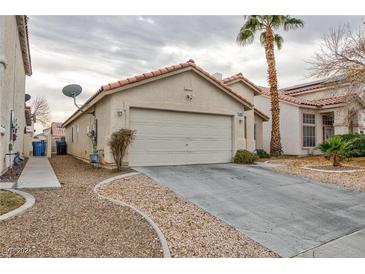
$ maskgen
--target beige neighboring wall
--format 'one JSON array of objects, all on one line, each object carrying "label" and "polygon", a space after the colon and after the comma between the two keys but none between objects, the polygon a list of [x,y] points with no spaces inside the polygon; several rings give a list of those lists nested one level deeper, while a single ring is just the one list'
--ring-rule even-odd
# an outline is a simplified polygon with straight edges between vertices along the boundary
[{"label": "beige neighboring wall", "polygon": [[[98,148],[104,150],[104,163],[108,164],[112,164],[113,160],[107,143],[111,133],[122,128],[130,128],[129,115],[131,108],[142,108],[201,113],[226,115],[232,118],[233,126],[233,141],[232,156],[237,149],[245,148],[245,144],[243,128],[243,117],[246,113],[243,105],[216,86],[205,79],[193,70],[186,70],[163,78],[146,80],[143,85],[139,85],[119,92],[117,89],[96,104],[96,117],[98,120]],[[85,159],[89,159],[87,155],[91,148],[91,143],[86,136],[86,128],[92,116],[84,114],[71,123],[66,125],[66,139],[68,146],[68,153]],[[71,143],[71,128],[77,125],[81,128],[78,143]],[[187,94],[191,94],[193,99],[188,101]],[[254,117],[252,113],[252,121],[249,123],[253,123]],[[128,163],[128,155],[124,161]],[[118,112],[123,114],[118,116]]]},{"label": "beige neighboring wall", "polygon": [[[283,148],[284,154],[293,155],[298,155],[302,154],[301,147],[301,136],[300,134],[301,130],[299,122],[300,120],[300,114],[299,107],[295,105],[280,101],[279,105],[280,107],[280,127],[281,141]],[[269,97],[261,95],[255,97],[255,106],[263,112],[270,117],[270,121],[263,124],[263,148],[268,152],[270,152],[271,130],[271,102]]]},{"label": "beige neighboring wall", "polygon": [[240,80],[225,84],[234,90],[234,91],[243,97],[247,99],[250,103],[254,104],[254,91]]},{"label": "beige neighboring wall", "polygon": [[[6,129],[4,136],[0,136],[0,174],[5,171],[12,161],[11,157],[4,155],[9,152],[9,144],[12,143],[13,147],[12,153],[17,152],[23,153],[23,139],[25,123],[25,112],[24,108],[25,98],[25,72],[19,36],[17,24],[15,16],[0,16],[0,101],[0,126]],[[14,142],[10,141],[10,114],[13,110],[14,121],[16,119],[18,128],[17,133],[17,140]],[[2,62],[6,62],[5,66]]]},{"label": "beige neighboring wall", "polygon": [[270,122],[264,122],[263,119],[256,114],[254,116],[254,122],[256,129],[256,130],[255,149],[264,149],[264,123],[266,124]]}]

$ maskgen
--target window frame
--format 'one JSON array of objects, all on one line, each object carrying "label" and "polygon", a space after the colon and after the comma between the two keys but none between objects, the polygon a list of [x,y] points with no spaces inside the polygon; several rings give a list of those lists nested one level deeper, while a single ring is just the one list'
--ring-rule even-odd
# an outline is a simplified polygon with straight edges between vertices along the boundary
[{"label": "window frame", "polygon": [[[316,114],[314,113],[302,113],[302,147],[305,148],[312,148],[316,147],[316,140],[317,136],[316,127]],[[305,128],[313,128],[314,132],[313,136],[305,136]],[[313,138],[314,140],[314,145],[308,145],[309,142],[310,144],[310,140],[307,139],[309,138]],[[308,115],[313,116],[314,119],[305,119],[305,115]],[[307,144],[305,144],[305,139],[307,142]],[[313,124],[312,122],[313,120]]]}]

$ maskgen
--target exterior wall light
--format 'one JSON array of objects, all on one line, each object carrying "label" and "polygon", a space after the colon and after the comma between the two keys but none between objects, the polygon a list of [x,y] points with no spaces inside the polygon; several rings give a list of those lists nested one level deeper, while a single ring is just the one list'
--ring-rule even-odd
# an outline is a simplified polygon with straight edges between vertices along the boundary
[{"label": "exterior wall light", "polygon": [[117,110],[117,114],[119,117],[123,116],[123,110],[121,109],[119,110]]}]

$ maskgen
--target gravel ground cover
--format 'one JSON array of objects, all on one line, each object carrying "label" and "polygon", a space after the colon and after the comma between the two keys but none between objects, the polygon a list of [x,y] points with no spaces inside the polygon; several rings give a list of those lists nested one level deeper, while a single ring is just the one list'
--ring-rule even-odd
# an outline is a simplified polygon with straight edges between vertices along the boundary
[{"label": "gravel ground cover", "polygon": [[4,190],[0,190],[0,215],[6,214],[7,213],[19,207],[25,203],[25,199],[20,195],[10,191]]},{"label": "gravel ground cover", "polygon": [[18,179],[28,160],[28,158],[24,158],[24,159],[21,163],[21,165],[17,170],[14,166],[8,169],[5,173],[0,176],[0,187],[2,182],[8,183],[9,182],[17,182]]},{"label": "gravel ground cover", "polygon": [[[310,157],[306,157],[274,160],[270,160],[270,162],[275,163],[279,163],[283,164],[283,166],[271,168],[271,169],[276,171],[281,172],[292,174],[304,177],[314,180],[347,188],[348,189],[358,191],[365,191],[365,170],[364,171],[348,173],[331,173],[311,170],[303,169],[304,166],[321,166],[325,165],[330,166],[332,161],[327,160],[322,156],[312,156]],[[344,169],[347,166],[361,168],[365,169],[365,161],[365,157],[361,157],[357,158],[353,158],[348,161],[343,161]]]},{"label": "gravel ground cover", "polygon": [[100,188],[98,191],[102,195],[117,199],[132,205],[138,208],[150,216],[160,228],[167,239],[172,257],[278,257],[278,255],[259,244],[238,231],[192,203],[181,197],[169,189],[157,183],[148,177],[141,174],[136,176],[130,177],[115,181]]},{"label": "gravel ground cover", "polygon": [[126,207],[115,205],[108,201],[99,199],[93,191],[93,186],[104,179],[120,174],[107,170],[93,167],[70,156],[55,156],[50,161],[63,187],[56,190],[42,191],[28,190],[36,199],[35,205],[23,214],[12,219],[0,223],[0,257],[162,257],[162,252],[159,240],[154,231],[144,219]]}]

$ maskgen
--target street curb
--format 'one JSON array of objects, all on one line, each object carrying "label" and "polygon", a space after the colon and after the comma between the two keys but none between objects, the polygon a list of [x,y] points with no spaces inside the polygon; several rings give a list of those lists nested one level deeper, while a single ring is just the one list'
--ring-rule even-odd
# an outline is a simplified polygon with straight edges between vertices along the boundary
[{"label": "street curb", "polygon": [[18,190],[8,188],[4,188],[0,187],[0,189],[1,189],[13,192],[20,195],[26,199],[25,203],[21,206],[5,214],[1,215],[0,216],[0,222],[3,221],[7,220],[23,213],[28,209],[33,206],[35,202],[35,197],[30,194],[26,192]]},{"label": "street curb", "polygon": [[122,179],[128,177],[139,175],[141,173],[135,172],[131,172],[133,173],[129,173],[116,176],[107,179],[100,182],[94,186],[93,191],[98,197],[98,198],[105,199],[115,204],[123,206],[128,207],[143,217],[150,225],[155,231],[161,243],[161,244],[163,251],[163,257],[166,258],[171,258],[170,252],[167,241],[164,235],[160,229],[154,221],[146,214],[135,207],[119,200],[113,199],[102,195],[97,192],[97,189],[116,180]]}]

